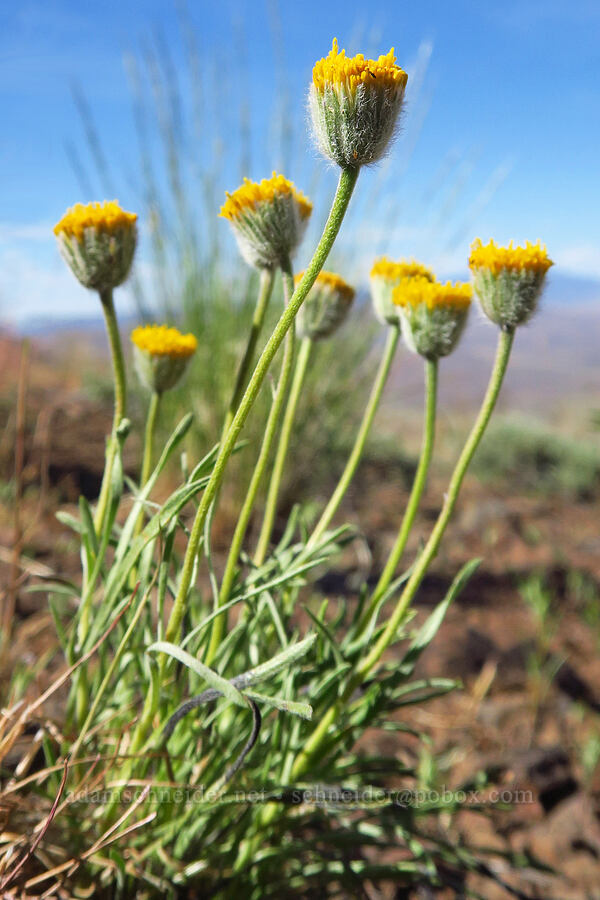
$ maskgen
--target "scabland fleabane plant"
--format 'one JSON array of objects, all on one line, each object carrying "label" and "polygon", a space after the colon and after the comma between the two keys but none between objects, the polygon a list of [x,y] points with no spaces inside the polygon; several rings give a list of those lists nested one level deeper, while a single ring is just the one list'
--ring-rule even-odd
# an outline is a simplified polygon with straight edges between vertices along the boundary
[{"label": "scabland fleabane plant", "polygon": [[528,321],[535,312],[543,289],[547,271],[553,264],[543,245],[527,242],[524,247],[513,247],[512,240],[507,248],[499,246],[492,240],[485,246],[478,238],[472,245],[469,265],[473,273],[475,291],[485,314],[490,320],[504,329],[511,330]]},{"label": "scabland fleabane plant", "polygon": [[[48,769],[36,776],[35,798],[46,804],[33,841],[23,828],[24,859],[38,855],[47,870],[22,880],[26,892],[39,886],[78,896],[93,886],[110,896],[243,896],[251,899],[364,892],[365,884],[381,881],[429,888],[443,880],[444,862],[464,867],[468,854],[418,830],[418,817],[431,809],[399,807],[392,791],[371,804],[370,787],[399,783],[398,757],[366,754],[359,741],[367,729],[389,727],[408,704],[444,694],[455,685],[447,679],[414,679],[415,664],[476,564],[467,564],[424,626],[414,633],[410,607],[436,554],[458,498],[462,481],[494,408],[508,362],[515,326],[532,313],[549,261],[534,247],[524,257],[498,256],[498,248],[473,248],[476,289],[501,326],[497,356],[482,406],[458,460],[433,529],[409,569],[399,577],[396,570],[425,484],[434,442],[438,361],[456,347],[468,312],[471,288],[441,284],[420,264],[379,261],[371,272],[375,308],[388,329],[381,362],[357,437],[340,480],[311,534],[304,511],[295,508],[277,537],[274,526],[280,479],[313,343],[331,335],[347,313],[355,291],[338,276],[321,271],[343,221],[361,167],[382,157],[398,125],[407,77],[390,53],[375,60],[346,57],[335,41],[330,55],[315,64],[310,101],[317,140],[325,155],[341,167],[339,184],[323,234],[304,273],[294,282],[290,258],[301,239],[312,206],[283,176],[244,185],[228,197],[220,214],[230,221],[245,260],[262,271],[254,321],[219,444],[192,467],[182,464],[182,479],[163,503],[148,502],[155,485],[191,426],[191,413],[180,422],[153,463],[152,443],[158,400],[181,377],[197,339],[161,325],[136,329],[132,336],[137,368],[151,395],[140,481],[137,485],[123,473],[122,448],[129,426],[125,414],[125,373],[111,291],[127,277],[135,247],[135,216],[110,203],[73,208],[56,228],[61,250],[80,282],[99,291],[106,316],[115,369],[115,418],[96,521],[82,497],[79,517],[60,517],[81,538],[82,584],[57,583],[70,606],[53,610],[68,667],[53,691],[72,679],[62,731],[55,724],[39,738]],[[423,446],[415,482],[392,554],[374,591],[366,581],[349,604],[343,598],[314,604],[310,581],[355,535],[348,525],[328,530],[363,453],[403,326],[408,345],[424,357],[426,387]],[[279,348],[285,340],[282,366],[246,499],[235,515],[235,530],[223,572],[212,551],[211,523],[231,455]],[[286,305],[253,370],[254,349],[277,268],[282,270]],[[251,561],[242,546],[279,432],[260,540]],[[0,760],[22,734],[29,719],[18,705],[0,716]],[[18,768],[10,789],[32,799],[31,755]],[[296,602],[302,589],[314,631],[301,639]],[[22,867],[14,853],[7,879],[0,864],[0,889],[19,880]],[[299,312],[302,339],[294,370],[294,321]],[[402,787],[419,785],[417,771],[401,769]],[[331,801],[320,799],[323,784],[329,785]],[[65,836],[58,850],[54,834]]]},{"label": "scabland fleabane plant", "polygon": [[315,64],[309,95],[309,104],[316,141],[322,153],[342,168],[356,168],[378,162],[383,158],[398,127],[408,76],[397,64],[393,49],[376,60],[367,59],[361,54],[348,58],[344,50],[339,51],[338,42],[334,38],[330,54]]}]

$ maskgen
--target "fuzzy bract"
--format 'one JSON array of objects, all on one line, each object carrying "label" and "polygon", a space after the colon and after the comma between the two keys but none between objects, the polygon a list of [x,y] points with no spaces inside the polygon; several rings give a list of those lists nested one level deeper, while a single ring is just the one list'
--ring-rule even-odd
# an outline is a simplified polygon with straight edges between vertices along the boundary
[{"label": "fuzzy bract", "polygon": [[404,261],[394,262],[385,257],[381,257],[375,261],[370,273],[370,287],[374,310],[377,317],[382,324],[398,324],[400,320],[400,314],[398,306],[393,302],[393,291],[405,278],[421,277],[433,282],[434,278],[433,272],[425,266],[415,261]]},{"label": "fuzzy bract", "polygon": [[393,301],[398,307],[402,322],[402,335],[409,349],[428,359],[437,359],[448,355],[456,346],[464,330],[471,302],[472,288],[467,284],[442,284],[422,278],[412,278],[404,281],[393,290]]},{"label": "fuzzy bract", "polygon": [[[338,329],[345,319],[352,304],[356,291],[338,275],[330,272],[321,271],[306,298],[297,316],[297,329],[300,337],[308,337],[314,340],[321,340],[330,336]],[[301,280],[303,273],[299,273],[296,277],[296,283]]]},{"label": "fuzzy bract", "polygon": [[134,363],[141,382],[149,390],[161,393],[174,387],[180,379],[197,347],[197,340],[193,334],[183,334],[175,328],[164,325],[148,325],[135,328],[131,335],[134,351]]},{"label": "fuzzy bract", "polygon": [[275,268],[292,255],[303,238],[313,205],[289,180],[273,172],[272,178],[253,183],[247,179],[236,191],[227,195],[227,199],[219,214],[230,222],[242,256],[251,265],[258,268]]},{"label": "fuzzy bract", "polygon": [[341,167],[353,168],[377,162],[384,156],[397,129],[408,76],[395,62],[394,50],[376,60],[365,59],[362,54],[348,58],[344,50],[339,51],[335,38],[330,53],[313,67],[313,80],[309,93],[309,105],[316,142],[322,153]]},{"label": "fuzzy bract", "polygon": [[492,240],[485,246],[478,238],[472,246],[469,265],[473,273],[474,287],[484,313],[490,320],[504,329],[511,330],[528,321],[537,309],[548,269],[554,264],[541,243],[533,244],[528,241],[524,247],[513,247],[512,240],[508,247],[500,247]]},{"label": "fuzzy bract", "polygon": [[77,204],[66,212],[54,228],[61,254],[81,284],[102,293],[121,285],[129,275],[137,241],[137,215],[121,209],[117,201],[106,201],[102,203]]}]

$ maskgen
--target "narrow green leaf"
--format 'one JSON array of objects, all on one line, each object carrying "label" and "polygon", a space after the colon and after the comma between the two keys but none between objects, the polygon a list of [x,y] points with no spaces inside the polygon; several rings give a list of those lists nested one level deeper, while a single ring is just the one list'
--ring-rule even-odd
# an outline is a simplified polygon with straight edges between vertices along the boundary
[{"label": "narrow green leaf", "polygon": [[185,636],[181,643],[182,648],[186,646],[192,641],[192,639],[200,633],[218,616],[234,606],[242,602],[241,598],[234,598],[234,599],[221,606],[206,617]]},{"label": "narrow green leaf", "polygon": [[87,537],[94,555],[97,556],[98,552],[98,544],[96,532],[94,524],[93,517],[89,503],[85,497],[79,496],[79,503],[80,519],[83,532]]},{"label": "narrow green leaf", "polygon": [[436,635],[450,605],[462,590],[480,564],[481,559],[477,558],[466,563],[456,576],[443,601],[438,605],[419,630],[410,645],[407,652],[402,660],[401,665],[404,671],[406,666],[413,667],[422,652],[430,643]]},{"label": "narrow green leaf", "polygon": [[303,640],[289,646],[281,653],[277,655],[270,660],[250,670],[235,678],[235,682],[237,687],[243,690],[248,686],[256,684],[271,677],[282,669],[286,668],[292,663],[299,659],[307,653],[315,642],[317,635],[313,634],[308,636]]},{"label": "narrow green leaf", "polygon": [[311,706],[307,703],[288,700],[280,697],[272,697],[261,694],[252,690],[244,690],[244,695],[254,700],[258,703],[263,703],[274,707],[282,711],[288,712],[308,720],[312,719],[313,710]]},{"label": "narrow green leaf", "polygon": [[325,624],[305,605],[303,607],[319,631],[325,642],[331,650],[337,665],[337,666],[341,666],[345,661],[331,633]]},{"label": "narrow green leaf", "polygon": [[55,514],[56,519],[62,524],[69,528],[79,535],[81,535],[84,529],[81,521],[71,514],[62,510],[58,510]]},{"label": "narrow green leaf", "polygon": [[146,652],[162,652],[176,659],[204,679],[209,685],[222,694],[232,703],[246,709],[248,705],[239,690],[229,681],[223,678],[180,647],[169,642],[161,641],[153,643]]}]

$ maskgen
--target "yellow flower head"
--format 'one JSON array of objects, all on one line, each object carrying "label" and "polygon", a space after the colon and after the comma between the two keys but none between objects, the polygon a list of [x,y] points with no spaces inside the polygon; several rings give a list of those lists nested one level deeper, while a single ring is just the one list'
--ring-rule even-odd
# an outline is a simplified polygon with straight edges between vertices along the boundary
[{"label": "yellow flower head", "polygon": [[396,283],[400,282],[402,279],[416,277],[424,277],[430,281],[434,281],[434,275],[432,270],[422,264],[415,261],[403,261],[395,262],[385,257],[381,257],[375,261],[370,273],[370,278],[381,278]]},{"label": "yellow flower head", "polygon": [[191,356],[197,350],[197,339],[192,333],[182,334],[177,328],[154,324],[136,327],[131,334],[131,340],[139,349],[145,351],[154,356],[167,356],[171,358],[183,358]]},{"label": "yellow flower head", "polygon": [[[315,285],[327,288],[339,294],[343,297],[348,299],[348,301],[352,301],[355,295],[355,289],[350,285],[338,274],[326,271],[321,271],[315,280]],[[304,272],[300,272],[294,278],[295,284],[299,283],[304,275]]]},{"label": "yellow flower head", "polygon": [[197,349],[197,339],[192,333],[182,334],[177,328],[154,324],[136,327],[131,334],[131,339],[134,346],[134,358],[136,369],[141,381],[149,390],[161,393],[175,386],[183,374],[191,357]]},{"label": "yellow flower head", "polygon": [[376,60],[367,59],[361,54],[348,58],[344,50],[339,51],[338,42],[334,39],[330,53],[314,65],[309,97],[309,103],[316,142],[324,155],[342,167],[356,168],[377,162],[384,156],[397,128],[403,103],[408,76],[397,64],[393,49]]},{"label": "yellow flower head", "polygon": [[316,89],[322,91],[328,86],[342,86],[353,93],[362,83],[370,88],[394,88],[398,87],[403,91],[406,85],[408,76],[396,63],[396,59],[393,48],[385,55],[380,55],[377,60],[366,59],[362,53],[352,57],[347,57],[344,49],[339,51],[337,39],[333,38],[332,49],[326,57],[317,61],[313,69],[313,83]]},{"label": "yellow flower head", "polygon": [[503,329],[509,331],[528,321],[537,309],[548,269],[554,264],[539,241],[535,245],[529,242],[523,247],[514,247],[512,242],[506,247],[498,247],[492,239],[486,246],[478,239],[472,244],[469,265],[473,273],[474,287],[483,311],[488,318]]},{"label": "yellow flower head", "polygon": [[[336,331],[346,318],[352,304],[355,294],[355,289],[340,276],[334,273],[321,270],[298,313],[297,320],[298,333],[300,337],[307,337],[313,340],[321,340],[330,336]],[[299,283],[305,273],[301,272],[295,276],[295,282]]]},{"label": "yellow flower head", "polygon": [[255,183],[245,178],[242,185],[231,194],[227,193],[227,199],[220,211],[220,216],[229,220],[242,255],[249,264],[258,268],[272,268],[282,265],[294,251],[303,237],[312,208],[310,201],[286,178],[273,172],[272,178]]},{"label": "yellow flower head", "polygon": [[395,325],[399,323],[399,311],[393,300],[393,288],[406,279],[415,278],[424,278],[431,281],[435,281],[433,272],[425,266],[415,261],[401,261],[395,262],[384,256],[375,261],[370,274],[371,291],[375,313],[378,319],[383,323]]},{"label": "yellow flower head", "polygon": [[485,246],[480,239],[476,239],[471,248],[471,254],[469,260],[469,265],[472,270],[483,268],[488,270],[497,275],[501,270],[524,271],[530,271],[543,274],[553,265],[553,261],[549,258],[545,247],[538,241],[535,245],[528,241],[524,247],[513,247],[513,241],[509,243],[508,247],[500,247],[492,240]]},{"label": "yellow flower head", "polygon": [[53,228],[61,254],[77,278],[85,287],[96,290],[102,295],[123,283],[129,274],[137,242],[137,215],[121,209],[117,200],[74,205]]},{"label": "yellow flower head", "polygon": [[93,229],[99,233],[113,234],[120,230],[134,228],[137,218],[137,214],[124,211],[116,201],[93,202],[85,205],[79,203],[70,208],[54,227],[54,232],[56,236],[63,234],[69,237],[74,237],[81,242],[87,229]]},{"label": "yellow flower head", "polygon": [[403,338],[411,350],[428,359],[437,359],[448,355],[455,347],[464,329],[471,303],[472,285],[459,283],[453,284],[449,282],[444,284],[421,277],[403,279],[393,290],[393,300],[400,312]]},{"label": "yellow flower head", "polygon": [[470,284],[460,283],[453,284],[449,281],[445,284],[419,277],[406,279],[394,288],[393,295],[393,300],[395,304],[402,307],[424,305],[430,310],[438,308],[449,308],[463,310],[469,307],[472,299],[473,289]]},{"label": "yellow flower head", "polygon": [[247,213],[248,209],[252,210],[258,205],[266,202],[271,203],[277,198],[291,196],[297,203],[300,216],[307,219],[312,211],[312,203],[297,189],[293,183],[274,171],[271,178],[263,179],[259,182],[253,182],[245,177],[242,185],[232,193],[226,192],[227,199],[221,208],[219,215],[232,221]]}]

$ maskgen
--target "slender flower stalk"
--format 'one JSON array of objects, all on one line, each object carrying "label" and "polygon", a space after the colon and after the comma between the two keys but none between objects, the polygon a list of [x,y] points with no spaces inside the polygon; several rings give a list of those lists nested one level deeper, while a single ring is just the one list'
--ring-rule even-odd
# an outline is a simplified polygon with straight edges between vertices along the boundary
[{"label": "slender flower stalk", "polygon": [[145,486],[152,471],[153,453],[154,439],[161,398],[161,394],[157,391],[153,391],[149,403],[144,435],[144,442],[142,464],[140,476],[140,489]]},{"label": "slender flower stalk", "polygon": [[[153,457],[154,440],[161,398],[162,394],[155,390],[152,392],[149,403],[145,427],[142,463],[140,474],[140,478],[139,489],[142,490],[151,474]],[[134,531],[134,536],[137,537],[141,532],[144,519],[144,510],[141,508]],[[134,583],[135,568],[129,583]]]},{"label": "slender flower stalk", "polygon": [[105,320],[111,353],[114,381],[114,409],[111,435],[107,444],[105,464],[100,493],[94,517],[94,525],[98,535],[102,534],[108,505],[113,467],[118,447],[116,432],[121,420],[125,417],[127,396],[125,366],[121,341],[112,294],[112,288],[108,288],[100,293],[101,304]]},{"label": "slender flower stalk", "polygon": [[385,347],[378,370],[353,447],[343,472],[335,489],[327,505],[307,542],[306,549],[312,548],[330,524],[354,476],[362,456],[373,421],[378,408],[396,350],[400,335],[400,323],[389,324]]},{"label": "slender flower stalk", "polygon": [[311,762],[318,754],[329,729],[358,686],[366,679],[396,636],[398,628],[426,573],[439,548],[442,538],[455,506],[465,474],[484,433],[496,403],[506,371],[514,338],[514,330],[502,330],[499,336],[495,362],[481,408],[454,469],[444,503],[433,530],[422,553],[418,559],[392,614],[379,638],[368,654],[360,661],[339,700],[328,710],[294,762],[291,777],[296,780],[306,771]]},{"label": "slender flower stalk", "polygon": [[260,272],[260,280],[258,296],[253,315],[250,332],[243,357],[238,368],[235,385],[222,432],[223,436],[227,433],[246,387],[254,359],[257,344],[262,328],[272,292],[274,281],[274,270],[270,268],[262,268]]},{"label": "slender flower stalk", "polygon": [[425,359],[425,413],[423,437],[420,459],[409,499],[398,535],[386,564],[374,591],[368,607],[363,620],[368,620],[379,599],[386,591],[393,578],[407,543],[426,483],[433,451],[435,436],[438,374],[438,359]]},{"label": "slender flower stalk", "polygon": [[300,345],[290,392],[285,412],[279,441],[268,490],[263,520],[253,561],[256,566],[260,566],[264,562],[269,546],[275,519],[279,491],[299,400],[313,346],[313,340],[309,337],[304,337]]},{"label": "slender flower stalk", "polygon": [[440,514],[424,549],[416,564],[412,574],[405,587],[385,630],[376,644],[357,670],[360,677],[365,677],[379,660],[393,639],[404,615],[416,593],[431,563],[437,554],[443,536],[456,504],[465,475],[477,448],[481,441],[497,401],[507,368],[514,339],[514,330],[502,330],[499,335],[495,360],[488,386],[482,405],[453,472]]},{"label": "slender flower stalk", "polygon": [[[241,550],[258,493],[264,477],[286,399],[293,369],[295,342],[295,329],[293,323],[286,335],[281,370],[276,390],[266,424],[265,431],[259,454],[244,501],[238,517],[223,576],[217,606],[222,607],[229,599],[234,582]],[[214,619],[209,647],[204,662],[210,666],[221,642],[227,618],[226,611]],[[293,292],[293,278],[290,265],[288,262],[284,276],[285,299],[288,304]]]},{"label": "slender flower stalk", "polygon": [[165,638],[169,642],[177,638],[185,610],[193,572],[207,515],[222,481],[227,464],[248,415],[254,403],[266,374],[274,357],[297,313],[325,262],[340,228],[358,178],[359,168],[341,169],[337,191],[321,238],[303,278],[295,290],[289,303],[278,322],[258,361],[228,432],[221,445],[211,476],[200,501],[188,543],[176,597],[167,626]]},{"label": "slender flower stalk", "polygon": [[447,355],[454,350],[464,330],[471,303],[472,289],[469,284],[442,285],[430,277],[419,276],[401,279],[392,291],[392,302],[399,311],[402,322],[402,333],[409,348],[425,358],[425,414],[423,440],[420,459],[408,503],[398,535],[370,602],[365,611],[363,622],[368,621],[374,608],[389,586],[393,578],[409,537],[426,483],[434,445],[437,395],[438,359]]},{"label": "slender flower stalk", "polygon": [[[331,272],[321,271],[298,314],[297,325],[298,332],[302,339],[291,389],[270,481],[262,526],[257,545],[254,561],[257,566],[261,565],[266,557],[275,521],[278,497],[299,400],[314,342],[326,340],[334,334],[346,319],[355,295],[355,290],[341,276]],[[303,272],[295,277],[296,283],[300,282]]]}]

